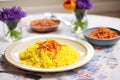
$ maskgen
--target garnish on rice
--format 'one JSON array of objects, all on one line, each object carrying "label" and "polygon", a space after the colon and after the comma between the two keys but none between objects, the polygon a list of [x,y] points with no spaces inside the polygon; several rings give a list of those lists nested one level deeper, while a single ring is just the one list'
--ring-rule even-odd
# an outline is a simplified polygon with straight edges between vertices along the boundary
[{"label": "garnish on rice", "polygon": [[25,50],[21,51],[20,52],[20,59],[21,63],[27,65],[39,68],[52,68],[65,66],[75,63],[80,57],[80,53],[71,46],[71,45],[63,43],[64,42],[60,42],[56,40],[48,38],[48,39],[41,41],[37,41],[27,47]]},{"label": "garnish on rice", "polygon": [[43,49],[47,50],[48,51],[54,50],[54,54],[53,58],[57,58],[56,57],[58,53],[58,48],[61,48],[59,47],[64,46],[62,45],[56,41],[55,40],[51,40],[49,37],[46,41],[41,42],[37,42],[38,46],[39,44],[38,50]]}]

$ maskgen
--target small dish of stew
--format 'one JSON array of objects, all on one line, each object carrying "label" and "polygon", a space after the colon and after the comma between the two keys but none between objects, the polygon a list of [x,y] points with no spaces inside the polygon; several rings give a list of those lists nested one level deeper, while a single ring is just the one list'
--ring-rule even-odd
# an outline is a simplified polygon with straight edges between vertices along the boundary
[{"label": "small dish of stew", "polygon": [[116,44],[120,39],[120,31],[114,28],[108,27],[96,27],[92,28],[89,28],[83,31],[83,34],[86,40],[92,44],[98,45],[101,46],[108,46]]},{"label": "small dish of stew", "polygon": [[56,19],[43,18],[41,19],[32,20],[29,24],[29,25],[34,31],[41,32],[45,32],[43,33],[54,31],[57,29],[60,23],[60,20]]}]

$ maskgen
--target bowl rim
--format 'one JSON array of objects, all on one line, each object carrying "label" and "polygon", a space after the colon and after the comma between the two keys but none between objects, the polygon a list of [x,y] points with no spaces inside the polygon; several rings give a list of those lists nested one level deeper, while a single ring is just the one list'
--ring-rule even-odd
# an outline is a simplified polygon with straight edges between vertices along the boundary
[{"label": "bowl rim", "polygon": [[[28,22],[27,23],[26,25],[32,28],[55,28],[59,26],[61,22],[62,21],[58,19],[48,18],[41,18],[37,19],[34,19]],[[35,20],[41,20],[42,19],[49,19],[57,21],[59,21],[59,23],[53,26],[43,26],[45,27],[41,26],[31,26],[30,23]]]},{"label": "bowl rim", "polygon": [[45,27],[39,26],[31,26],[29,27],[34,28],[38,29],[36,28],[41,29],[39,28],[43,29],[44,27],[44,29],[48,28],[46,29],[51,28],[55,28],[59,26],[57,25],[53,26],[43,26]]},{"label": "bowl rim", "polygon": [[[94,28],[89,28],[83,31],[83,34],[84,36],[89,38],[92,39],[104,41],[112,40],[119,39],[120,37],[120,30],[110,27],[105,27],[112,30],[117,31],[118,36],[114,38],[106,39],[94,38],[87,35],[89,32],[89,31],[86,33],[84,32],[88,30],[92,30],[93,32],[93,30],[99,28],[97,27],[92,27]],[[90,32],[91,32],[92,31],[90,31]],[[118,33],[119,33],[119,34],[118,35]]]}]

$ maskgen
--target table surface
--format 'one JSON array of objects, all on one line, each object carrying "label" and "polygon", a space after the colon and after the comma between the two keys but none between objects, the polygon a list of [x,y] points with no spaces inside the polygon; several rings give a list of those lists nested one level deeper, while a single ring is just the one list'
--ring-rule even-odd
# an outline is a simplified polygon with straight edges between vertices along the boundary
[{"label": "table surface", "polygon": [[[120,41],[118,41],[118,43],[112,46],[107,47],[103,47],[93,46],[95,50],[95,55],[93,59],[90,62],[83,66],[73,70],[63,72],[53,73],[37,73],[37,75],[41,75],[42,78],[38,80],[119,80],[120,78],[119,73],[120,75]],[[23,30],[23,35],[22,39],[33,36],[42,35],[51,34],[64,35],[76,38],[83,39],[85,38],[80,34],[76,34],[71,32],[70,26],[67,26],[62,22],[57,30],[53,32],[47,33],[37,33],[32,31],[29,26],[26,25],[28,22],[34,19],[36,19],[44,15],[42,14],[35,14],[33,15],[29,15],[20,22],[22,22]],[[120,30],[120,18],[109,17],[105,16],[95,15],[88,15],[88,22],[89,20],[88,28],[92,27],[101,26],[106,26],[115,28]],[[23,76],[20,74],[14,74],[0,73],[0,80],[36,80],[31,78],[30,78]],[[26,72],[23,70],[21,70],[7,63],[7,62],[2,55],[0,57],[0,71],[2,70],[6,70],[6,71],[10,70],[17,71]],[[0,30],[0,54],[5,54],[4,53],[4,51],[12,42],[7,42],[2,39],[3,35],[2,34],[2,30],[1,28]],[[56,15],[61,17],[71,22],[73,18],[73,14],[65,14],[61,13],[61,14],[56,13]],[[0,27],[2,28],[2,22],[0,22]],[[31,74],[36,74],[33,72],[31,72]]]}]

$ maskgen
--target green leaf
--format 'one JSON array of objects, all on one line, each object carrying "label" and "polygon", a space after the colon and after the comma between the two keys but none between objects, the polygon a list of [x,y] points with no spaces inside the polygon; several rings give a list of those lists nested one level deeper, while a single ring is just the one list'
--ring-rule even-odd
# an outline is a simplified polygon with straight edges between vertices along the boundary
[{"label": "green leaf", "polygon": [[11,30],[10,32],[10,36],[13,38],[17,38],[16,39],[20,37],[22,33],[19,31],[15,30]]}]

